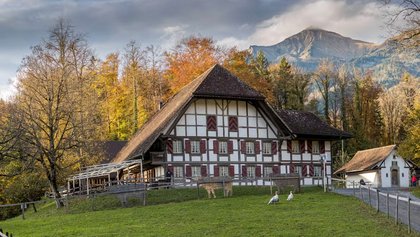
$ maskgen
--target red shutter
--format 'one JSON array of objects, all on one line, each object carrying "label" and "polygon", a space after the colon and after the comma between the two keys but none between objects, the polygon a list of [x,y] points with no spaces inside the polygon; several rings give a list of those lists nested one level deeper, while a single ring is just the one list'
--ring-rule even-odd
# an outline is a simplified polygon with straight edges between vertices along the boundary
[{"label": "red shutter", "polygon": [[247,177],[247,168],[244,164],[242,167],[242,177]]},{"label": "red shutter", "polygon": [[246,145],[245,141],[241,141],[241,153],[244,154],[246,153]]},{"label": "red shutter", "polygon": [[219,144],[217,140],[214,140],[213,143],[213,152],[214,154],[218,154],[219,148]]},{"label": "red shutter", "polygon": [[307,143],[307,147],[308,153],[312,153],[312,140],[308,140]]},{"label": "red shutter", "polygon": [[294,164],[290,164],[289,167],[289,171],[292,175],[293,174],[295,169]]},{"label": "red shutter", "polygon": [[200,152],[201,154],[205,154],[206,152],[206,140],[200,140]]},{"label": "red shutter", "polygon": [[201,176],[206,177],[207,175],[207,167],[205,166],[201,166]]},{"label": "red shutter", "polygon": [[217,120],[216,116],[211,115],[213,116],[207,116],[207,130],[210,131],[216,131],[217,129]]},{"label": "red shutter", "polygon": [[190,140],[185,140],[185,152],[187,153],[191,153],[191,144]]},{"label": "red shutter", "polygon": [[228,127],[230,132],[237,132],[238,130],[238,118],[235,116],[230,116],[228,120],[229,123]]},{"label": "red shutter", "polygon": [[229,168],[229,176],[234,177],[235,173],[234,169],[234,165],[230,165]]},{"label": "red shutter", "polygon": [[300,147],[300,152],[303,153],[305,152],[305,140],[301,140],[299,141]]},{"label": "red shutter", "polygon": [[217,177],[219,176],[219,168],[216,164],[214,167],[214,176]]},{"label": "red shutter", "polygon": [[167,170],[171,172],[172,174],[173,172],[173,166],[172,165],[168,165]]},{"label": "red shutter", "polygon": [[170,155],[171,154],[173,153],[173,141],[172,140],[168,140],[166,141],[167,151]]},{"label": "red shutter", "polygon": [[292,153],[292,141],[288,140],[287,143],[287,151],[290,153]]},{"label": "red shutter", "polygon": [[229,154],[233,154],[233,141],[228,141],[228,145],[227,143],[228,147],[228,152]]},{"label": "red shutter", "polygon": [[273,168],[273,173],[276,175],[280,173],[279,170],[279,166],[275,165],[276,166],[273,166],[272,170]]},{"label": "red shutter", "polygon": [[321,154],[325,153],[325,142],[323,141],[319,141],[319,149]]},{"label": "red shutter", "polygon": [[302,170],[302,176],[306,177],[307,175],[307,165],[303,165]]},{"label": "red shutter", "polygon": [[260,142],[258,141],[256,141],[254,142],[255,146],[255,154],[260,154],[261,151],[260,146]]},{"label": "red shutter", "polygon": [[190,165],[187,165],[186,168],[186,177],[191,177],[192,175],[192,170]]},{"label": "red shutter", "polygon": [[314,166],[312,163],[309,167],[309,176],[312,176],[310,177],[314,176]]},{"label": "red shutter", "polygon": [[277,154],[277,142],[273,141],[275,142],[272,142],[272,154],[275,155]]},{"label": "red shutter", "polygon": [[256,177],[261,177],[261,166],[256,166],[256,172],[255,170],[256,174]]}]

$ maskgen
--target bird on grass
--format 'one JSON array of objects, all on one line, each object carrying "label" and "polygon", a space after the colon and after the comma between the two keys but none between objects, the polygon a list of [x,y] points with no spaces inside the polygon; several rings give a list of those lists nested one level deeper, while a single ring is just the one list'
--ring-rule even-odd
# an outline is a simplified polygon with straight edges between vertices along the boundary
[{"label": "bird on grass", "polygon": [[287,201],[291,201],[294,197],[293,193],[292,192],[291,190],[290,193],[288,196]]},{"label": "bird on grass", "polygon": [[267,205],[272,204],[278,203],[279,201],[279,199],[278,192],[276,191],[274,196],[270,199]]}]

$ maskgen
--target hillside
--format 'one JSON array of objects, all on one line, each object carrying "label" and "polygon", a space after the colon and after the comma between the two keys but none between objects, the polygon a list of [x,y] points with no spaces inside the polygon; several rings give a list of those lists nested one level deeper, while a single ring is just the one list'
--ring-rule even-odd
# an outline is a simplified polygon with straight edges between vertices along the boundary
[{"label": "hillside", "polygon": [[253,45],[249,47],[251,52],[254,56],[261,50],[271,63],[277,63],[283,56],[295,65],[308,71],[314,71],[321,60],[327,58],[338,64],[346,63],[352,66],[356,66],[366,72],[372,72],[374,78],[388,87],[393,85],[400,79],[404,72],[408,72],[416,77],[420,77],[420,57],[418,49],[402,49],[392,38],[379,45],[359,40],[352,39],[333,32],[315,28],[308,28],[272,46],[259,46]]},{"label": "hillside", "polygon": [[[305,188],[302,193],[295,195],[294,201],[286,202],[286,194],[280,195],[281,200],[280,204],[270,206],[266,203],[270,197],[269,187],[236,187],[232,198],[202,199],[175,203],[173,202],[164,204],[107,210],[106,208],[98,211],[89,211],[94,204],[96,208],[103,206],[104,201],[97,200],[89,204],[79,203],[77,210],[55,210],[52,203],[45,205],[36,213],[28,213],[26,221],[18,217],[0,223],[3,229],[12,232],[14,236],[163,236],[292,236],[420,236],[415,234],[408,235],[405,228],[398,228],[382,214],[378,214],[363,203],[351,197],[322,192],[320,188]],[[156,190],[162,194],[177,196],[196,194],[196,189],[190,189],[184,190],[175,189],[171,190]],[[81,207],[85,208],[84,212]]]}]

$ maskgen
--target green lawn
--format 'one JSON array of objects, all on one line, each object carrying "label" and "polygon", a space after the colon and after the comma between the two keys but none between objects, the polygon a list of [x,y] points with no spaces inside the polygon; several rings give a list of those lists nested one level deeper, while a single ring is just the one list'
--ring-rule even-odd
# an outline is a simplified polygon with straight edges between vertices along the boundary
[{"label": "green lawn", "polygon": [[411,191],[413,194],[414,195],[419,198],[420,198],[420,187],[417,187],[411,190]]},{"label": "green lawn", "polygon": [[[15,236],[189,236],[388,236],[409,236],[406,227],[396,227],[392,219],[388,220],[383,214],[379,214],[355,198],[342,196],[330,193],[323,193],[319,188],[304,189],[304,193],[296,194],[293,202],[285,202],[286,194],[281,195],[281,200],[280,204],[270,206],[266,204],[270,197],[269,189],[254,187],[234,187],[234,197],[213,199],[202,198],[196,201],[196,190],[160,190],[149,193],[149,203],[160,205],[138,206],[127,208],[117,208],[118,202],[110,198],[103,198],[92,201],[75,201],[69,209],[56,210],[53,203],[45,204],[36,214],[29,210],[26,221],[18,217],[0,223],[0,227],[10,232]],[[413,233],[411,236],[420,236]]]}]

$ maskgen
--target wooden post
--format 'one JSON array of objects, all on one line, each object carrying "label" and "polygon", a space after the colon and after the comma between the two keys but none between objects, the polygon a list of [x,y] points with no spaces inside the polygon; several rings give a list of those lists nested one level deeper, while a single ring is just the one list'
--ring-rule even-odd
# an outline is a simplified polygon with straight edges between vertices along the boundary
[{"label": "wooden post", "polygon": [[35,206],[35,203],[32,203],[32,205],[35,213],[36,211],[37,213],[37,210]]},{"label": "wooden post", "polygon": [[407,213],[408,223],[408,233],[411,233],[411,224],[410,211],[410,207],[411,199],[412,198],[408,197],[408,207],[407,211],[408,215]]},{"label": "wooden post", "polygon": [[25,209],[24,211],[25,208],[23,202],[21,205],[22,217],[23,221],[25,218]]},{"label": "wooden post", "polygon": [[111,181],[110,172],[108,175],[108,186],[111,186]]},{"label": "wooden post", "polygon": [[89,178],[86,179],[87,185],[87,196],[89,196]]},{"label": "wooden post", "polygon": [[397,192],[396,197],[396,210],[395,214],[396,212],[395,222],[398,226],[398,203],[399,195]]},{"label": "wooden post", "polygon": [[378,213],[380,209],[380,205],[379,207],[380,203],[379,200],[380,196],[379,193],[379,189],[376,190],[377,204],[377,213]]},{"label": "wooden post", "polygon": [[387,193],[386,200],[387,215],[388,220],[389,218],[389,193]]}]

